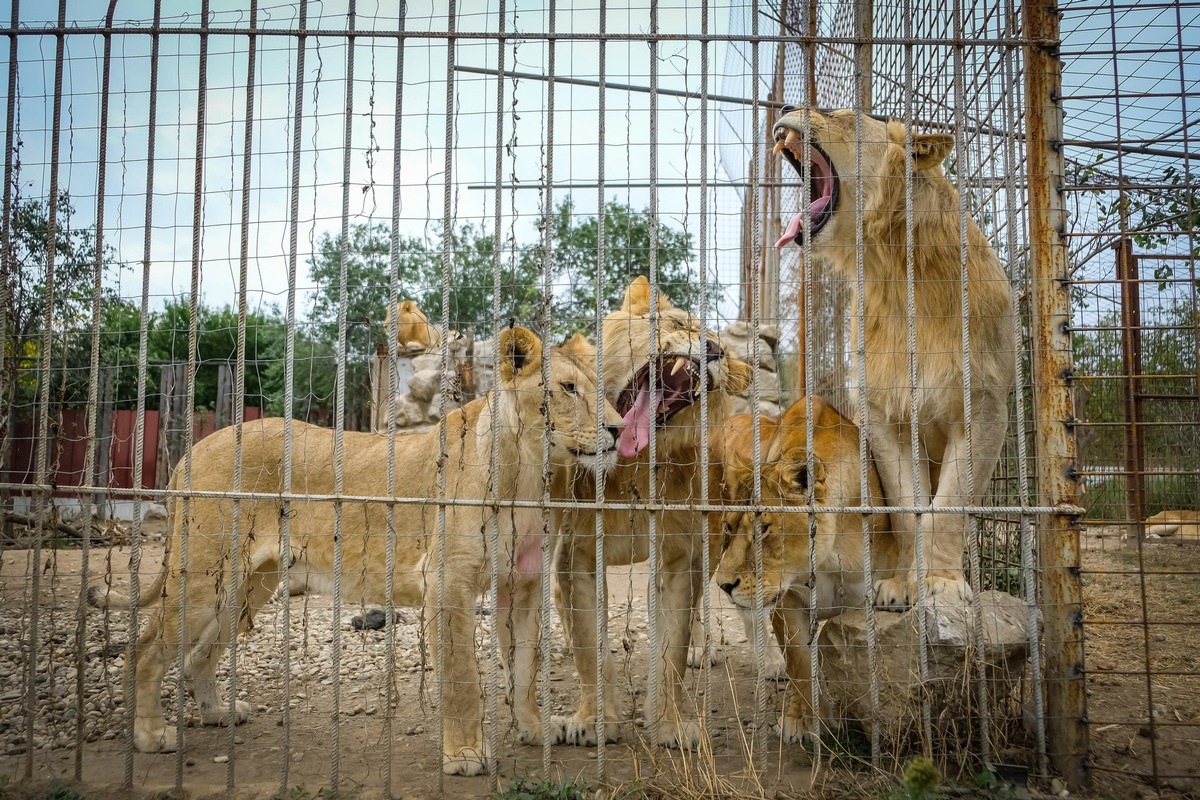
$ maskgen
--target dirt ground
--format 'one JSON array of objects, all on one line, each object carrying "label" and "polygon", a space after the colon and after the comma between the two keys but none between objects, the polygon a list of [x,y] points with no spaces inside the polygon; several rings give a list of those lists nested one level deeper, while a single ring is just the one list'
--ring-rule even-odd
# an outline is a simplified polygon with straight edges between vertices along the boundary
[{"label": "dirt ground", "polygon": [[1123,530],[1115,527],[1091,528],[1084,538],[1084,619],[1091,750],[1095,784],[1101,796],[1124,797],[1153,796],[1153,779],[1135,777],[1132,773],[1157,774],[1162,797],[1200,797],[1200,653],[1197,649],[1197,629],[1200,625],[1200,542],[1163,539],[1144,542],[1140,554],[1135,542],[1122,538]]},{"label": "dirt ground", "polygon": [[[78,757],[84,784],[94,796],[128,797],[120,787],[127,774],[141,797],[183,786],[186,796],[272,797],[286,778],[290,798],[319,797],[331,786],[359,797],[384,797],[390,768],[390,794],[401,797],[479,797],[524,776],[545,775],[599,785],[596,749],[513,746],[509,730],[500,730],[499,775],[495,778],[442,777],[433,683],[419,656],[419,628],[415,611],[402,609],[395,631],[395,696],[388,706],[387,631],[355,631],[349,621],[364,609],[343,607],[335,625],[329,597],[291,597],[289,628],[283,628],[283,602],[269,604],[260,615],[256,630],[239,641],[238,694],[256,709],[249,723],[232,730],[185,726],[186,748],[182,754],[132,754],[124,742],[120,644],[126,639],[124,614],[85,612],[85,721],[75,720],[76,651],[81,562],[79,549],[42,550],[37,606],[46,654],[37,663],[39,678],[34,752],[27,752],[21,673],[32,608],[31,551],[0,550],[0,794],[55,778],[72,781]],[[1145,584],[1137,573],[1139,552],[1111,530],[1090,530],[1084,539],[1085,620],[1090,730],[1096,785],[1092,797],[1154,797],[1153,781],[1130,774],[1158,772],[1162,797],[1199,797],[1200,693],[1194,631],[1200,594],[1200,547],[1160,541],[1144,546]],[[634,780],[658,789],[663,796],[789,797],[805,794],[815,783],[810,757],[800,746],[780,746],[772,722],[782,702],[782,684],[759,678],[739,621],[715,591],[720,655],[705,684],[699,670],[689,670],[690,690],[703,709],[712,747],[697,756],[647,748],[636,725],[625,726],[623,741],[604,748],[604,775],[609,785]],[[639,567],[610,571],[614,617],[609,627],[627,701],[640,708],[646,684],[645,572]],[[564,713],[575,703],[571,664],[553,619],[550,676],[552,713]],[[129,547],[93,547],[89,561],[90,584],[107,579],[120,588],[128,583]],[[815,776],[824,796],[866,796],[861,773],[849,782],[824,769]],[[156,575],[161,551],[152,522],[142,552],[142,586]],[[167,677],[165,706],[169,720],[175,716],[175,679]],[[340,637],[341,681],[334,682],[329,655]],[[290,699],[284,695],[282,651],[290,651]],[[78,752],[72,744],[78,730],[86,741]],[[1143,590],[1150,626],[1142,627]],[[1155,709],[1154,739],[1147,725]],[[1146,678],[1147,651],[1153,677]],[[291,724],[282,726],[286,706]],[[501,704],[498,719],[510,716]]]},{"label": "dirt ground", "polygon": [[[342,792],[359,797],[384,796],[389,762],[392,797],[478,797],[533,773],[597,785],[598,754],[595,748],[517,746],[508,730],[500,731],[499,774],[494,778],[442,777],[439,724],[431,672],[421,663],[417,611],[397,608],[395,698],[388,714],[387,631],[355,631],[350,620],[364,609],[343,606],[340,617],[341,658],[339,708],[335,717],[330,658],[334,625],[330,599],[319,595],[290,598],[290,636],[282,628],[282,603],[270,603],[256,619],[256,630],[239,640],[238,694],[256,709],[248,724],[235,728],[184,727],[184,754],[131,754],[125,746],[120,644],[126,639],[124,613],[87,610],[85,691],[90,711],[83,727],[82,778],[89,791],[120,798],[127,770],[138,793],[150,796],[181,784],[190,798],[224,793],[226,786],[236,786],[238,797],[271,797],[281,786],[286,751],[290,797],[317,797],[336,782]],[[810,760],[801,747],[780,748],[777,732],[768,729],[781,704],[782,685],[773,680],[757,681],[751,651],[734,612],[722,606],[718,635],[727,640],[707,678],[711,750],[698,755],[647,748],[636,724],[625,726],[622,741],[604,748],[606,781],[650,780],[669,796],[693,793],[698,781],[727,785],[728,792],[753,796],[804,791],[812,782]],[[40,639],[48,640],[59,663],[37,667],[57,676],[44,704],[39,696],[32,766],[32,781],[73,778],[75,767],[74,679],[76,611],[80,594],[80,551],[42,549],[39,590]],[[609,626],[627,705],[633,697],[638,718],[646,684],[645,566],[610,571],[614,618]],[[29,627],[31,550],[0,550],[0,649],[15,653]],[[19,666],[1,667],[0,776],[8,776],[8,788],[30,783]],[[556,620],[552,620],[551,685],[554,715],[573,709],[574,677]],[[89,584],[110,581],[116,589],[128,586],[129,547],[92,547]],[[147,587],[161,564],[161,545],[150,541],[141,547],[141,587]],[[280,657],[291,644],[291,703],[284,698]],[[164,686],[168,723],[175,721],[175,681],[170,672]],[[690,692],[697,699],[705,685],[700,670],[689,670]],[[748,772],[746,753],[752,749],[755,770]],[[289,706],[290,725],[283,727],[283,707]],[[755,698],[758,685],[765,694],[761,703]],[[499,719],[511,717],[501,703]]]}]

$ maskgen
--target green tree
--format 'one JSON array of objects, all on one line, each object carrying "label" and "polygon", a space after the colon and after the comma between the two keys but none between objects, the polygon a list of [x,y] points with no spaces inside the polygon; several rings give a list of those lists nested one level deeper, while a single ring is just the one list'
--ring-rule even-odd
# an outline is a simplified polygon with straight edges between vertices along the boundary
[{"label": "green tree", "polygon": [[[76,331],[91,324],[96,264],[99,256],[102,285],[102,315],[107,307],[120,301],[106,279],[123,267],[110,247],[98,248],[94,226],[80,226],[75,219],[75,210],[67,193],[60,193],[53,221],[48,198],[17,199],[11,208],[9,242],[12,258],[1,275],[0,297],[6,311],[3,338],[5,374],[0,377],[5,389],[1,402],[8,408],[32,405],[40,386],[38,371],[44,351],[47,314],[51,325],[51,363],[66,363],[66,350]],[[55,268],[51,276],[49,255],[53,243]]]},{"label": "green tree", "polygon": [[[600,223],[598,216],[578,216],[568,196],[559,203],[550,220],[550,241],[554,299],[552,305],[552,332],[558,336],[574,330],[593,328],[597,305],[598,250]],[[651,219],[648,211],[637,212],[627,205],[612,200],[604,207],[605,259],[599,305],[601,316],[620,304],[626,287],[637,275],[649,275],[651,256]],[[700,291],[699,279],[691,273],[692,234],[660,224],[658,228],[656,271],[659,287],[680,307],[696,309]],[[531,262],[525,271],[541,277],[544,250],[539,245],[528,252],[526,260]]]}]

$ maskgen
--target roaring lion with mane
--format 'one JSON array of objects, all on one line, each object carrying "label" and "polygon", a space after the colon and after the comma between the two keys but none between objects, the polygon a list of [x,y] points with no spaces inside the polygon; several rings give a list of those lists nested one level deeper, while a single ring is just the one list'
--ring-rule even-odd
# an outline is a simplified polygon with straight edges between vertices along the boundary
[{"label": "roaring lion with mane", "polygon": [[[475,639],[476,606],[489,581],[487,544],[482,532],[495,520],[502,565],[496,626],[505,656],[511,655],[519,740],[540,740],[540,715],[534,694],[541,591],[540,555],[544,533],[541,510],[505,503],[542,498],[544,470],[610,470],[622,419],[607,401],[597,409],[596,349],[580,336],[549,352],[549,383],[544,382],[542,341],[531,330],[513,326],[497,335],[497,386],[491,393],[449,413],[444,421],[446,453],[439,453],[439,429],[395,437],[396,497],[419,498],[419,507],[407,509],[397,501],[392,597],[386,596],[388,502],[346,501],[341,502],[341,593],[346,602],[422,606],[436,665],[443,664],[443,770],[448,774],[476,775],[488,770]],[[177,730],[166,725],[160,701],[163,673],[179,648],[180,608],[186,607],[183,678],[198,704],[202,723],[212,725],[245,722],[251,706],[240,699],[231,706],[220,697],[216,675],[218,661],[231,640],[229,604],[237,604],[239,633],[251,629],[254,615],[276,590],[284,570],[280,521],[284,512],[285,419],[267,419],[224,429],[198,442],[176,468],[172,481],[173,532],[162,574],[138,599],[154,611],[126,660],[136,664],[135,747],[144,752],[172,751],[177,748]],[[309,590],[331,592],[335,586],[335,505],[330,499],[292,499],[289,575]],[[291,421],[291,492],[329,497],[335,493],[335,431]],[[384,434],[343,432],[342,485],[355,495],[390,497],[386,467],[392,442]],[[438,464],[444,465],[446,499],[484,501],[446,506],[443,538],[439,542]],[[88,602],[99,607],[129,607],[129,598],[92,587]],[[191,491],[214,493],[233,489],[268,495],[237,501],[207,494],[182,500]],[[234,537],[237,544],[236,596],[229,582]],[[551,465],[543,466],[543,437],[549,435]],[[181,556],[186,535],[188,580],[183,581]],[[241,481],[235,485],[234,471],[240,443]],[[499,454],[496,474],[490,469],[494,441]]]},{"label": "roaring lion with mane", "polygon": [[[768,509],[759,517],[757,533],[761,546],[761,574],[755,567],[756,514],[749,510],[736,510],[725,513],[726,543],[714,580],[739,609],[754,609],[759,596],[764,607],[773,608],[772,623],[785,658],[788,683],[780,725],[784,742],[797,742],[813,725],[811,682],[814,672],[809,649],[814,620],[828,619],[848,609],[865,607],[867,594],[866,553],[870,553],[872,576],[879,581],[893,576],[898,560],[898,544],[883,510],[865,516],[870,549],[864,549],[863,514],[854,511],[802,512],[783,510],[789,506],[808,506],[810,490],[813,506],[833,509],[883,505],[879,476],[869,455],[866,466],[866,496],[862,491],[859,429],[824,400],[813,395],[811,454],[807,434],[807,403],[804,398],[792,404],[773,427],[773,437],[763,455],[761,467],[761,497]],[[742,461],[748,460],[753,439],[734,439]],[[811,607],[811,588],[816,590],[816,607]]]},{"label": "roaring lion with mane", "polygon": [[[597,740],[597,647],[606,656],[608,643],[596,641],[597,581],[603,586],[605,566],[637,563],[650,558],[652,524],[657,545],[654,580],[659,594],[654,622],[659,635],[659,652],[652,655],[657,668],[658,697],[648,700],[646,715],[654,744],[693,748],[699,741],[700,729],[694,720],[685,719],[681,705],[690,638],[689,624],[705,579],[702,554],[707,546],[707,514],[688,505],[706,500],[702,492],[703,430],[720,428],[728,414],[728,395],[746,389],[751,377],[749,365],[726,354],[715,332],[703,330],[699,319],[676,307],[643,276],[628,285],[622,307],[604,318],[602,342],[604,389],[625,419],[618,446],[620,461],[605,481],[604,500],[626,503],[656,500],[664,506],[652,515],[645,510],[615,509],[594,510],[595,482],[589,473],[576,474],[555,495],[576,498],[582,506],[563,511],[556,568],[559,612],[572,650],[580,686],[579,706],[573,716],[556,719],[555,736],[560,742],[593,746]],[[615,738],[622,713],[615,694],[611,658],[603,661],[605,739]],[[603,514],[603,564],[597,564],[597,513]],[[707,419],[701,414],[701,393],[707,393]],[[652,440],[655,462],[649,462]]]},{"label": "roaring lion with mane", "polygon": [[[864,317],[858,320],[856,300],[850,301],[853,343],[861,325],[865,344],[866,428],[888,504],[903,509],[930,502],[934,510],[980,506],[1003,446],[1008,424],[1008,400],[1015,374],[1015,322],[1009,281],[999,259],[940,166],[955,145],[951,135],[911,133],[900,121],[883,121],[848,110],[828,112],[787,107],[773,128],[775,147],[808,185],[809,205],[793,217],[776,246],[803,242],[811,256],[826,261],[854,288],[861,256]],[[967,515],[954,511],[918,515],[899,509],[891,515],[899,539],[901,572],[876,582],[876,603],[883,607],[904,608],[916,602],[923,581],[926,595],[963,603],[973,594],[961,567],[967,532]],[[923,574],[918,574],[916,533],[919,528],[924,558]],[[910,353],[910,325],[916,345]],[[909,311],[910,273],[913,309]]]}]

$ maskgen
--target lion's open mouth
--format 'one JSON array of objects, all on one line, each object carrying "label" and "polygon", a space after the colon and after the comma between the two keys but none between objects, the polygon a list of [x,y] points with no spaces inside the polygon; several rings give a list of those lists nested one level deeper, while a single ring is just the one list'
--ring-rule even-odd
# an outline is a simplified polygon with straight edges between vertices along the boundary
[{"label": "lion's open mouth", "polygon": [[[685,355],[664,355],[642,367],[618,397],[617,410],[625,418],[618,444],[618,453],[624,457],[634,457],[649,445],[651,414],[654,414],[655,425],[662,425],[675,414],[690,405],[698,397],[702,387],[702,366],[696,359]],[[656,373],[654,402],[652,404],[650,390],[652,366]]]},{"label": "lion's open mouth", "polygon": [[838,203],[840,180],[827,154],[814,143],[809,143],[809,164],[806,169],[799,158],[803,155],[803,144],[802,133],[782,122],[775,126],[773,134],[776,142],[774,153],[781,153],[801,177],[808,176],[810,205],[793,217],[775,246],[778,250],[791,242],[803,243],[805,234],[804,223],[807,214],[810,222],[807,235],[812,239],[830,219]]}]

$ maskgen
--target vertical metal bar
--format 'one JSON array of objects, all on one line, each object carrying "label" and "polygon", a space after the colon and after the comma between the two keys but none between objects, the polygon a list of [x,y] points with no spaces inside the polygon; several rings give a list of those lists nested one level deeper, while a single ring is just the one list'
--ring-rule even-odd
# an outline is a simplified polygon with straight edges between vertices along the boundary
[{"label": "vertical metal bar", "polygon": [[[7,470],[11,447],[9,429],[12,411],[11,402],[15,394],[15,351],[9,356],[10,339],[15,333],[16,320],[9,317],[12,304],[9,280],[14,271],[14,256],[12,244],[12,196],[15,144],[16,96],[17,89],[18,57],[19,0],[11,0],[6,117],[6,134],[3,161],[4,179],[2,209],[3,217],[0,221],[0,377],[5,385],[0,389],[0,470]],[[11,502],[11,491],[7,488],[0,490],[0,514],[4,517],[0,525],[0,536],[8,540],[12,523],[7,515]]]},{"label": "vertical metal bar", "polygon": [[[257,49],[257,0],[250,0],[245,103],[240,221],[239,268],[237,295],[237,321],[232,419],[234,427],[233,491],[242,491],[245,388],[245,363],[248,259],[250,215],[251,173],[253,158],[255,79]],[[231,505],[229,610],[229,687],[226,713],[228,722],[226,776],[227,789],[232,792],[235,787],[235,727],[238,721],[236,710],[237,701],[238,626],[243,606],[239,558],[246,560],[245,590],[247,613],[252,616],[255,611],[251,597],[252,566],[249,552],[241,554],[240,500],[235,496]]]},{"label": "vertical metal bar", "polygon": [[1069,267],[1064,239],[1062,124],[1058,7],[1050,3],[1028,3],[1023,6],[1024,19],[1027,132],[1028,194],[1029,198],[1033,353],[1036,453],[1041,504],[1058,507],[1060,511],[1046,516],[1040,530],[1043,565],[1040,588],[1045,624],[1049,748],[1053,764],[1073,790],[1090,784],[1082,627],[1082,593],[1075,468],[1075,442],[1065,422],[1073,417],[1069,382],[1071,367]]},{"label": "vertical metal bar", "polygon": [[[204,161],[207,119],[207,76],[210,16],[210,0],[202,0],[198,63],[196,138],[194,157],[194,181],[189,304],[188,355],[184,409],[183,453],[190,453],[194,438],[195,412],[195,379],[198,356],[201,262],[203,240],[204,178]],[[178,506],[181,517],[175,523],[180,533],[178,648],[178,663],[181,669],[185,661],[187,649],[186,603],[189,562],[190,509],[193,468],[192,461],[190,457],[183,460],[184,475],[181,482],[184,490]],[[176,780],[177,788],[182,789],[185,745],[184,740],[185,727],[180,724],[177,729]],[[186,692],[180,691],[176,693],[176,711],[178,722],[183,723]],[[132,746],[127,746],[127,782],[132,782]],[[132,582],[137,573],[136,568],[131,568],[131,605],[137,605]],[[137,615],[131,614],[131,622]]]},{"label": "vertical metal bar", "polygon": [[[293,429],[295,378],[296,295],[297,285],[300,172],[301,165],[307,34],[307,3],[300,3],[297,35],[296,76],[292,127],[291,164],[289,192],[288,263],[286,311],[283,463],[282,485],[285,498],[291,493],[293,477]],[[280,511],[281,563],[282,628],[286,640],[282,648],[281,665],[284,698],[291,699],[291,658],[290,571],[292,563],[291,548],[291,500],[283,498]],[[291,714],[290,702],[284,702],[281,709],[283,734],[280,774],[280,795],[286,795],[289,789]],[[390,757],[385,764],[385,783],[390,774]],[[388,652],[389,664],[394,663],[394,655],[390,646]],[[390,707],[385,717],[390,724]]]},{"label": "vertical metal bar", "polygon": [[[346,391],[348,270],[349,260],[350,170],[354,112],[354,92],[356,0],[350,0],[347,11],[346,73],[345,80],[342,177],[341,232],[339,262],[339,278],[338,329],[335,401],[334,456],[334,492],[340,497],[344,488],[344,446]],[[341,625],[335,623],[331,645],[331,670],[334,676],[330,723],[330,784],[336,791],[340,778],[340,695]],[[334,573],[333,620],[341,619],[342,576],[343,502],[336,498],[333,503],[334,517]]]},{"label": "vertical metal bar", "polygon": [[[914,116],[913,96],[911,92],[905,94],[905,236],[907,351],[910,383],[910,445],[913,493],[912,502],[917,509],[926,503],[919,435],[920,425],[920,407],[917,392],[918,382],[915,287],[916,275],[916,250],[913,187],[913,149],[912,128]],[[924,754],[930,757],[933,737],[932,715],[927,690],[929,683],[929,642],[927,626],[925,557],[922,512],[913,514],[913,537],[918,638],[918,662],[921,685],[921,716]],[[911,0],[905,0],[905,73],[907,85],[912,85],[914,70],[914,57]],[[861,162],[861,147],[858,156]]]},{"label": "vertical metal bar", "polygon": [[[1020,516],[1021,567],[1030,641],[1031,692],[1033,696],[1038,767],[1042,774],[1048,773],[1041,618],[1036,589],[1036,566],[1033,543],[1034,530],[1032,516],[1023,512]],[[1020,293],[1015,282],[1010,280],[1010,291],[1013,313],[1013,340],[1016,413],[1015,417],[1017,458],[1018,504],[1024,508],[1030,505],[1028,446],[1025,399],[1026,367]],[[1003,165],[1008,181],[1005,193],[1007,248],[1010,259],[1014,259],[1020,250],[1018,237],[1021,215],[1018,211],[1018,191],[1014,183],[1021,178],[1017,153],[1017,136],[1004,137]],[[1012,102],[1001,105],[1005,130],[1017,130],[1023,109],[1019,91],[1009,95]],[[1004,87],[1014,87],[1018,82],[1020,50],[1010,47],[1004,57]],[[1009,24],[1016,25],[1018,11],[1011,5],[1008,9]]]},{"label": "vertical metal bar", "polygon": [[[450,313],[450,291],[453,257],[452,225],[453,219],[453,167],[454,107],[456,43],[457,2],[451,0],[447,9],[446,74],[444,151],[442,274],[441,370],[438,419],[445,420],[450,389],[450,365],[448,336]],[[438,748],[441,752],[446,730],[445,697],[445,655],[448,619],[445,600],[446,528],[446,473],[448,457],[445,424],[438,425],[438,462],[437,467],[438,501],[436,535],[439,569],[437,579],[437,632],[435,673],[437,677],[436,695],[438,707]],[[439,770],[437,776],[437,794],[444,794],[444,770]],[[500,365],[497,359],[497,376]]]},{"label": "vertical metal bar", "polygon": [[[500,582],[499,509],[500,435],[493,435],[489,455],[489,480],[494,505],[488,510],[487,549],[489,556],[489,584],[494,605],[489,645],[493,654],[489,666],[488,715],[493,722],[488,731],[488,751],[497,755],[499,746],[498,702],[505,688],[502,684],[498,660],[507,657],[509,664],[515,664],[515,649],[506,653],[501,653],[499,604],[501,587]],[[504,79],[507,43],[503,36],[506,30],[507,0],[500,0],[497,15],[498,19],[495,140],[494,173],[493,261],[492,338],[497,344],[501,325],[501,300],[504,289],[501,265],[503,244],[501,231],[503,197],[502,193],[504,149],[501,145],[504,126]],[[489,789],[494,795],[498,790],[498,776],[495,770],[488,770]],[[545,706],[543,717],[549,718],[549,707]],[[514,610],[510,594],[509,613]],[[541,580],[549,581],[551,576],[543,575]],[[542,664],[542,670],[548,670],[549,664]],[[493,345],[493,356],[499,348]]]},{"label": "vertical metal bar", "polygon": [[[973,647],[969,656],[968,670],[974,670],[976,702],[979,724],[980,758],[985,763],[991,763],[991,722],[984,662],[985,646],[983,626],[981,553],[978,538],[978,518],[971,512],[965,515],[965,537],[967,541],[969,573],[966,577],[973,589],[971,602]],[[965,188],[959,190],[959,248],[960,272],[959,299],[961,335],[964,447],[966,462],[964,494],[970,506],[980,487],[975,487],[974,454],[972,427],[972,380],[968,254],[969,210]],[[959,176],[966,174],[963,166],[967,163],[966,58],[963,45],[957,43],[952,49],[955,120],[955,147]],[[965,9],[961,0],[953,0],[954,37],[960,42],[966,41]]]},{"label": "vertical metal bar", "polygon": [[[108,130],[112,49],[112,35],[107,32],[102,36],[104,43],[100,91],[101,97],[97,152],[97,178],[95,244],[92,296],[92,314],[89,363],[90,373],[87,408],[87,444],[81,482],[85,483],[94,476],[97,451],[98,407],[99,403],[98,378],[100,371],[99,347],[105,248],[104,241]],[[76,607],[74,780],[82,781],[85,710],[84,706],[85,690],[86,616],[88,586],[90,577],[90,531],[92,520],[91,501],[99,495],[81,491],[80,498],[84,534],[81,538],[79,593]],[[107,27],[111,29],[117,0],[110,0],[106,16]],[[152,152],[148,164],[153,165]],[[102,502],[108,502],[105,493]]]},{"label": "vertical metal bar", "polygon": [[[552,605],[550,576],[553,568],[553,554],[552,541],[549,531],[551,520],[549,507],[551,476],[550,420],[548,395],[544,394],[542,406],[543,422],[542,482],[543,486],[541,514],[543,528],[541,540],[541,575],[542,612],[539,616],[539,632],[540,662],[538,695],[541,708],[548,711],[551,707],[550,690],[550,645],[548,608]],[[554,182],[556,41],[557,5],[556,0],[548,0],[548,30],[552,37],[547,42],[547,119],[545,180],[546,184],[543,275],[544,331],[552,330],[551,314],[553,291],[552,273],[553,239],[551,220],[554,213]],[[544,774],[551,774],[551,722],[549,713],[542,713],[542,766]],[[550,385],[550,353],[546,351],[541,364],[543,392],[548,394]]]},{"label": "vertical metal bar", "polygon": [[[601,3],[598,10],[599,24],[598,59],[598,131],[597,210],[597,265],[595,283],[594,327],[597,351],[597,429],[604,426],[603,416],[606,399],[604,376],[604,345],[602,331],[605,298],[607,245],[606,235],[605,158],[606,141],[607,13],[607,4]],[[603,782],[605,778],[607,738],[604,669],[608,641],[607,584],[605,577],[604,509],[606,482],[606,471],[598,468],[595,472],[595,551],[597,578],[595,585],[595,639],[596,713],[597,779]]]},{"label": "vertical metal bar", "polygon": [[[660,652],[661,637],[667,632],[660,630],[658,614],[661,601],[657,577],[661,555],[659,551],[658,466],[657,437],[652,415],[648,447],[648,543],[649,571],[647,599],[650,625],[647,664],[648,685],[647,702],[644,715],[652,732],[659,730],[664,721],[658,712],[664,707],[662,692],[667,691],[660,680],[660,661],[665,654],[669,664],[670,652]],[[651,0],[649,12],[650,38],[647,43],[649,54],[649,210],[649,262],[648,267],[650,287],[650,342],[657,342],[659,333],[658,300],[658,195],[657,190],[658,166],[657,96],[658,80],[657,38],[658,30],[658,0]],[[648,396],[657,397],[660,376],[653,367],[649,371]],[[597,570],[603,576],[605,565],[597,564]],[[653,345],[647,355],[653,363]],[[606,643],[596,642],[602,648]]]},{"label": "vertical metal bar", "polygon": [[53,340],[58,199],[59,186],[60,146],[65,38],[62,31],[66,23],[66,0],[60,0],[58,15],[59,32],[55,33],[56,43],[51,135],[51,156],[48,191],[47,229],[45,236],[46,258],[46,292],[41,342],[39,386],[40,392],[38,435],[35,478],[37,487],[32,493],[31,513],[35,521],[35,534],[30,587],[32,601],[29,608],[29,637],[25,700],[26,744],[25,779],[32,779],[34,756],[34,724],[37,719],[35,681],[37,673],[38,631],[40,602],[41,557],[47,507],[53,502],[49,488],[50,449],[57,446],[57,442],[50,432],[50,374]]},{"label": "vertical metal bar", "polygon": [[1140,279],[1138,260],[1133,251],[1132,239],[1123,238],[1114,245],[1117,276],[1120,283],[1122,365],[1125,379],[1121,382],[1124,411],[1126,510],[1129,533],[1140,543],[1144,537],[1146,516],[1144,439],[1139,426],[1142,418],[1141,382],[1142,368],[1142,346],[1140,308]]},{"label": "vertical metal bar", "polygon": [[[394,107],[392,195],[389,266],[388,309],[394,311],[397,307],[397,286],[400,268],[400,214],[402,195],[402,146],[407,4],[402,3],[399,8]],[[386,704],[384,718],[384,737],[387,743],[384,767],[384,796],[392,797],[392,761],[394,753],[394,707],[398,707],[398,695],[395,668],[396,619],[393,599],[395,578],[396,533],[397,529],[395,503],[389,503],[387,509],[385,604],[387,653],[385,657]],[[387,331],[387,418],[386,433],[388,438],[387,489],[389,498],[397,494],[395,442],[397,434],[396,405],[398,373],[397,368],[399,315],[393,312]]]},{"label": "vertical metal bar", "polygon": [[[698,308],[702,332],[706,335],[710,322],[707,197],[708,193],[708,88],[709,64],[708,41],[701,40],[700,139],[700,180],[698,262],[700,266]],[[696,702],[697,714],[702,736],[712,737],[708,725],[712,699],[712,680],[711,655],[713,646],[710,631],[712,624],[712,598],[710,577],[714,570],[708,545],[710,529],[705,526],[705,543],[701,551],[701,598],[700,619],[704,630],[700,658],[701,680],[701,695]],[[710,404],[707,391],[701,391],[699,395],[700,419],[706,422],[700,426],[701,480],[701,498],[706,502],[713,502],[713,488],[710,484],[710,459],[708,425]],[[709,1],[701,0],[701,36],[707,36],[709,28]],[[703,514],[706,523],[722,525],[722,515]]]}]

